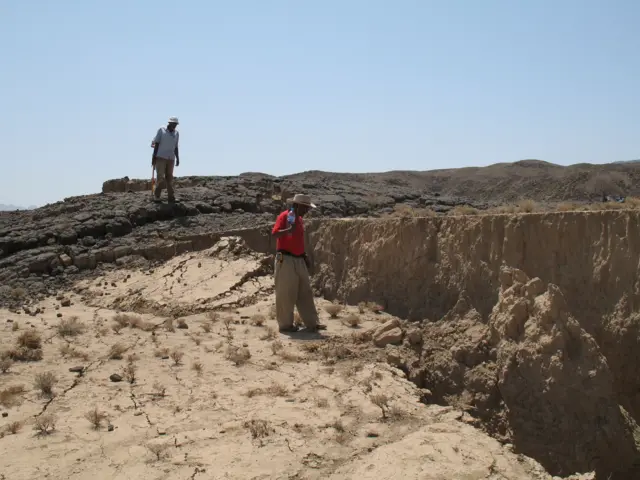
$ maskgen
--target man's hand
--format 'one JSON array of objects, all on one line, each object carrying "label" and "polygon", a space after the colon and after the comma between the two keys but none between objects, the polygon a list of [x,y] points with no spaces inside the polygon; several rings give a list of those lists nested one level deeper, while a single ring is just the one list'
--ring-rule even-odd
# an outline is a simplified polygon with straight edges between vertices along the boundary
[{"label": "man's hand", "polygon": [[176,160],[176,162],[175,166],[178,167],[180,165],[180,161],[178,157]]}]

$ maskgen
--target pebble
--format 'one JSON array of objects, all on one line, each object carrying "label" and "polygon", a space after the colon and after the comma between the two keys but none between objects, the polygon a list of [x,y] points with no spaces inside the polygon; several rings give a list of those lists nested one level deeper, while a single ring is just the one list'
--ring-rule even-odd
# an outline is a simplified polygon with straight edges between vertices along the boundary
[{"label": "pebble", "polygon": [[69,368],[69,372],[76,373],[82,373],[84,370],[84,366],[75,366]]},{"label": "pebble", "polygon": [[109,377],[112,382],[121,382],[123,378],[122,377],[121,375],[117,374],[113,374]]},{"label": "pebble", "polygon": [[63,314],[61,313],[57,313],[57,317],[59,318],[63,316]]},{"label": "pebble", "polygon": [[110,424],[108,426],[108,431],[110,432],[114,430],[114,426]]},{"label": "pebble", "polygon": [[8,412],[3,412],[2,415],[3,419],[4,418],[8,417]]}]

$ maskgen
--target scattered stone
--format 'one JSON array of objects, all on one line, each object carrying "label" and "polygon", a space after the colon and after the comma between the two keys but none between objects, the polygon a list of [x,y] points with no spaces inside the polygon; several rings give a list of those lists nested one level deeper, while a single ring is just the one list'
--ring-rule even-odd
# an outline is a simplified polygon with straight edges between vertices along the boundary
[{"label": "scattered stone", "polygon": [[63,307],[67,307],[71,305],[71,300],[68,298],[66,297],[61,300],[60,301],[60,305]]},{"label": "scattered stone", "polygon": [[4,418],[8,417],[8,412],[3,412],[2,415],[3,419]]},{"label": "scattered stone", "polygon": [[112,382],[120,382],[124,379],[123,378],[121,375],[117,374],[113,374],[109,377]]},{"label": "scattered stone", "polygon": [[84,366],[75,366],[69,368],[69,372],[76,373],[83,373],[84,369]]},{"label": "scattered stone", "polygon": [[60,318],[64,315],[62,313],[58,313],[55,315],[59,318]]},{"label": "scattered stone", "polygon": [[108,425],[108,430],[109,432],[114,431],[114,426],[111,424]]},{"label": "scattered stone", "polygon": [[378,333],[374,338],[374,344],[378,347],[384,347],[389,344],[394,345],[400,344],[402,342],[403,334],[402,330],[398,326],[389,330],[384,330]]}]

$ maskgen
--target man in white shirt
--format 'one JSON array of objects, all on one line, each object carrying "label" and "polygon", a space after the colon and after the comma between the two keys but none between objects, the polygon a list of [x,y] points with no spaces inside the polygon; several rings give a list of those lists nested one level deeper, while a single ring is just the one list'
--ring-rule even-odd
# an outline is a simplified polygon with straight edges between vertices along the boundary
[{"label": "man in white shirt", "polygon": [[174,166],[179,166],[180,163],[178,146],[179,142],[179,133],[176,129],[179,122],[177,117],[170,117],[167,126],[159,128],[152,143],[154,149],[152,159],[152,164],[155,168],[157,173],[157,185],[154,194],[155,196],[154,201],[160,201],[163,179],[166,184],[168,199],[169,202],[175,202],[173,183],[173,176]]}]

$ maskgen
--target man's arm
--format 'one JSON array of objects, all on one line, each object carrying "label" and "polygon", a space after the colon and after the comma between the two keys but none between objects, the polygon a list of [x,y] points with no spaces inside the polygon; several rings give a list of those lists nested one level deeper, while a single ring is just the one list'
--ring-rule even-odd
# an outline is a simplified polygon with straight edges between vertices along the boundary
[{"label": "man's arm", "polygon": [[279,215],[274,226],[272,230],[272,237],[278,238],[289,233],[293,231],[296,225],[294,224],[287,226],[287,212],[283,212],[285,213]]},{"label": "man's arm", "polygon": [[174,150],[174,152],[176,159],[176,166],[179,166],[180,162],[179,155],[179,150],[177,144]]},{"label": "man's arm", "polygon": [[157,154],[162,136],[162,130],[160,127],[157,132],[155,137],[153,141],[154,147],[153,153],[152,156],[152,165],[155,165],[155,160],[157,156]]}]

